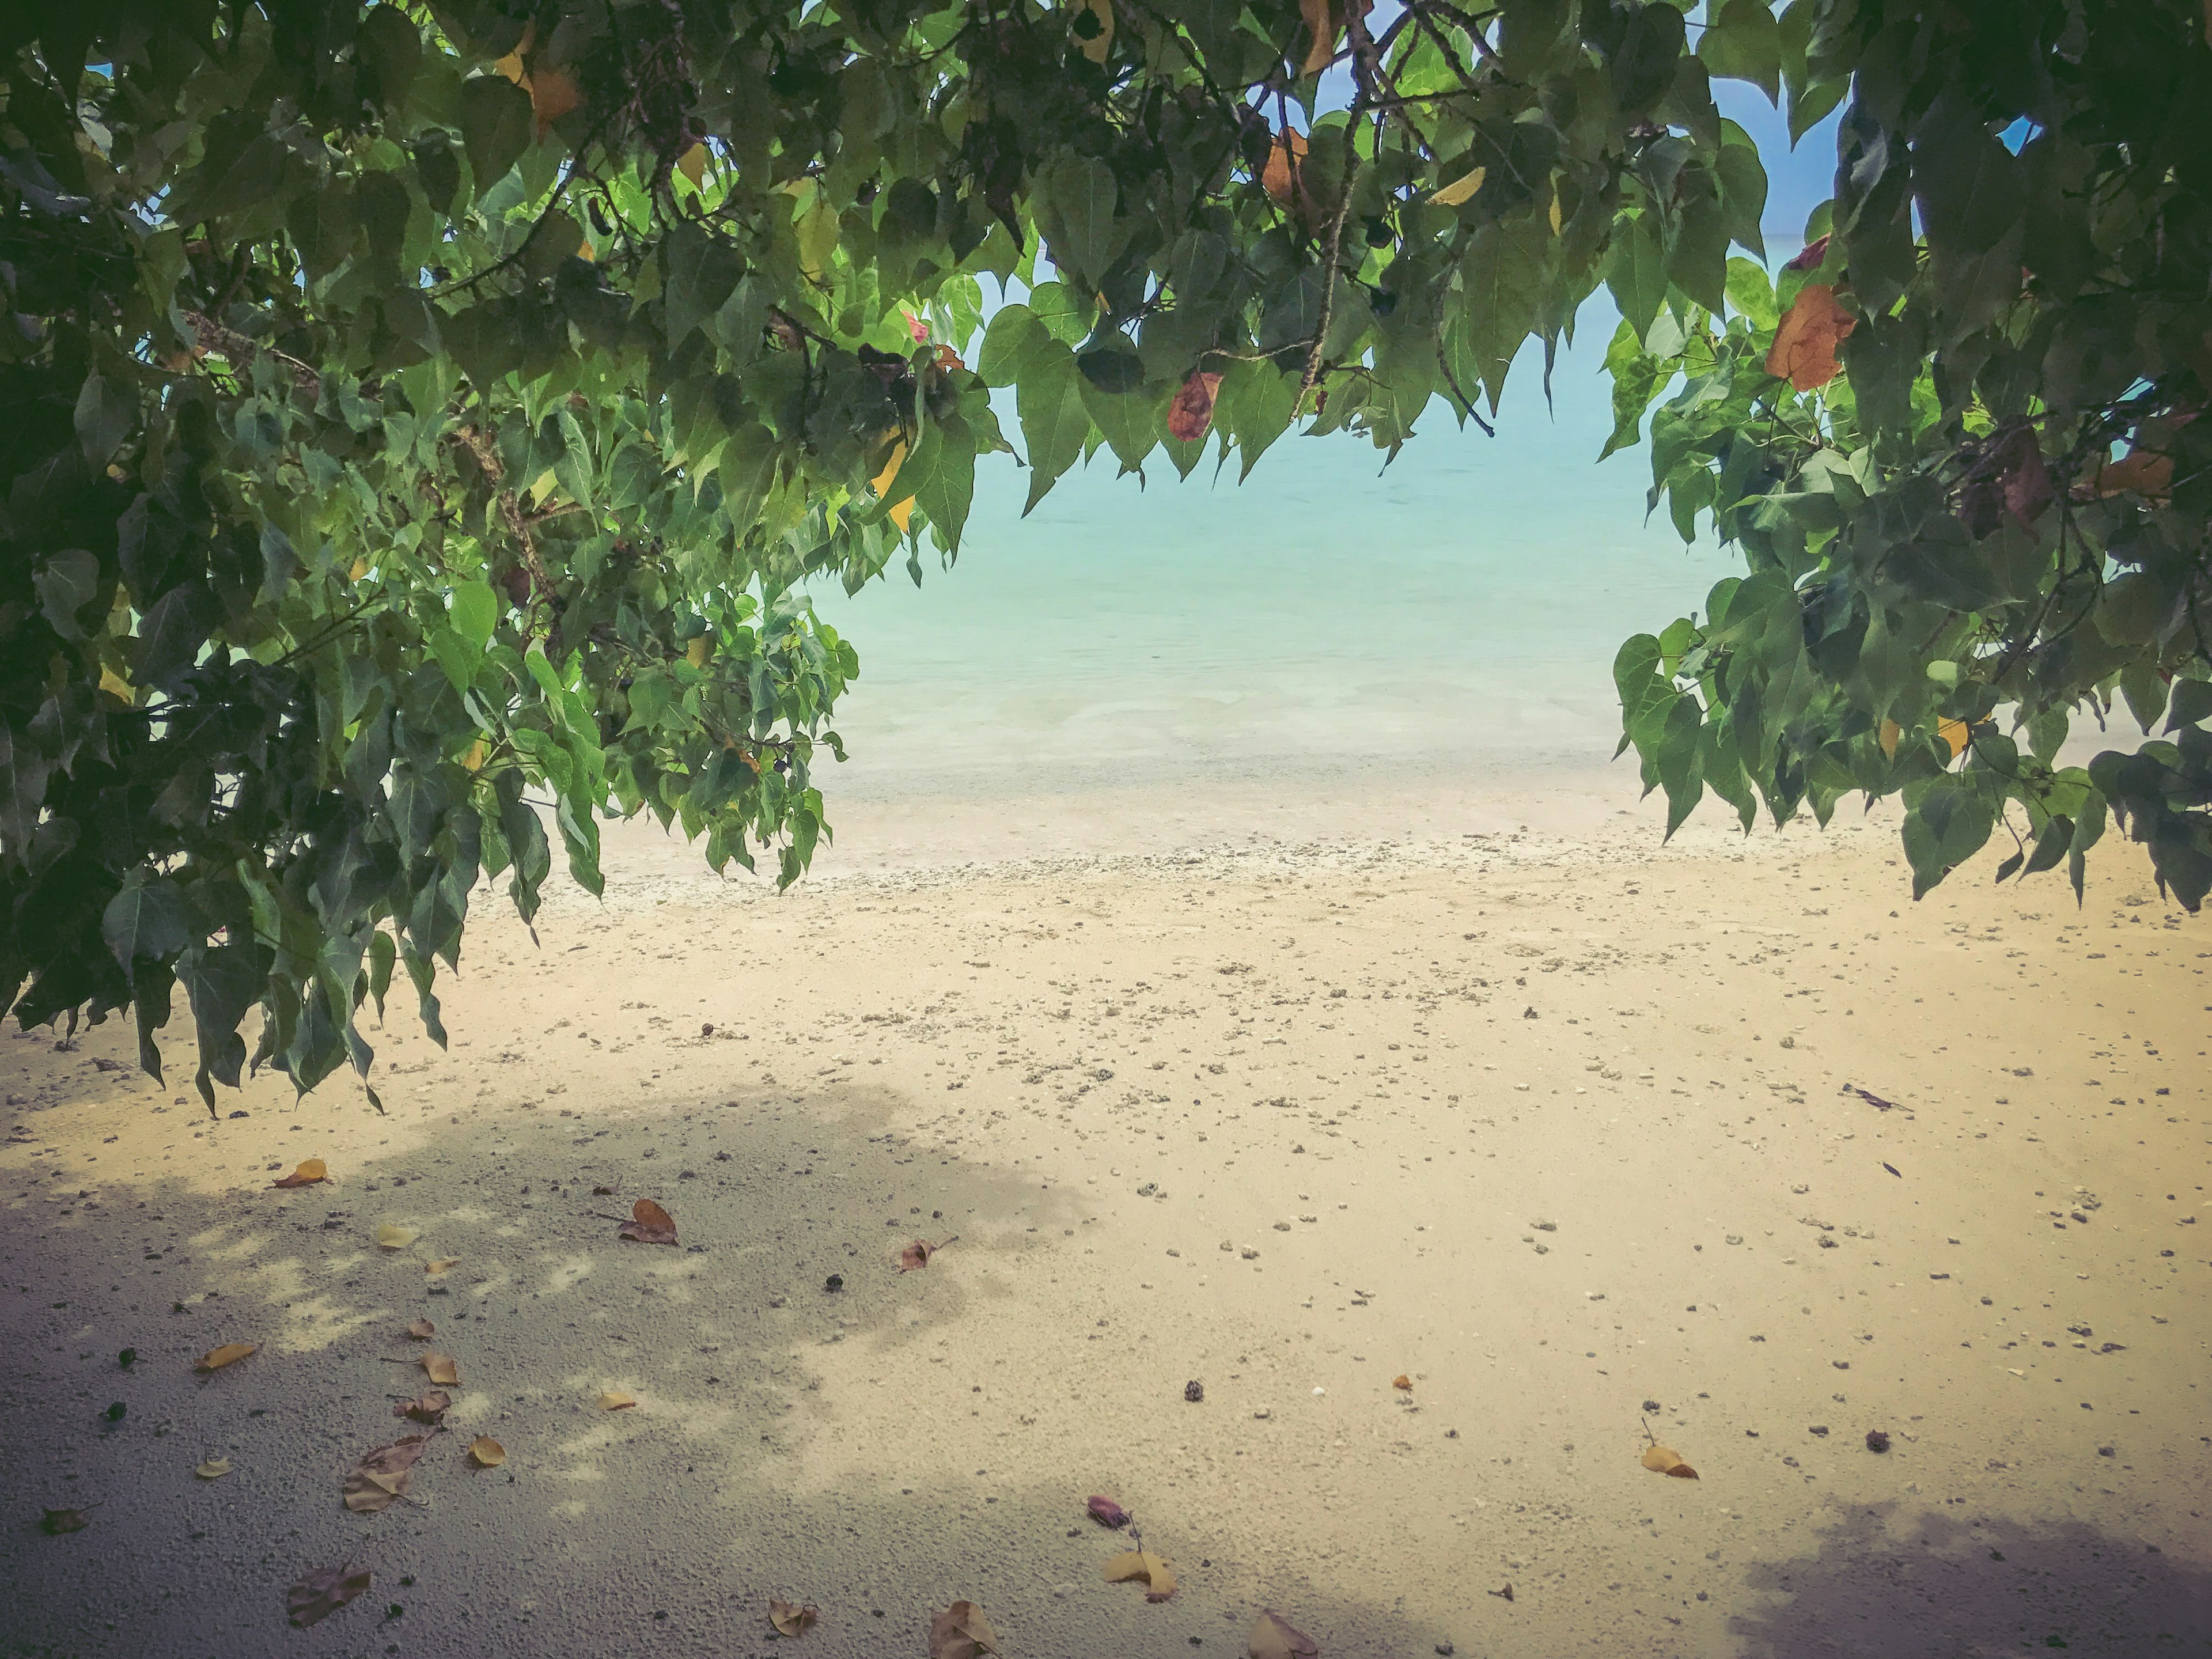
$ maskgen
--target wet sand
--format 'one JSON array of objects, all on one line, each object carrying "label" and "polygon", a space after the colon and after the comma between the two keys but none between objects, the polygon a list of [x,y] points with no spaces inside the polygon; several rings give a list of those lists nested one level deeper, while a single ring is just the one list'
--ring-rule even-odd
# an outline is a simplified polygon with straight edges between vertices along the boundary
[{"label": "wet sand", "polygon": [[[2212,939],[2150,890],[2134,850],[2108,846],[2081,910],[2057,880],[1994,889],[1977,869],[1915,906],[1888,827],[1732,839],[1704,824],[1662,851],[1647,813],[1528,835],[1500,808],[1471,836],[1393,819],[1394,840],[1201,839],[1170,824],[1142,852],[1001,861],[894,856],[897,815],[847,826],[825,875],[780,898],[632,837],[612,846],[607,902],[559,896],[529,934],[485,895],[465,970],[442,983],[451,1053],[422,1037],[401,988],[379,1042],[382,1117],[341,1079],[301,1103],[265,1076],[209,1121],[191,1093],[189,1026],[172,1026],[167,1089],[137,1074],[121,1021],[58,1053],[48,1030],[0,1038],[0,1385],[17,1448],[0,1472],[0,1654],[741,1656],[771,1652],[769,1597],[820,1607],[797,1654],[921,1656],[930,1610],[968,1596],[988,1612],[1009,1659],[1241,1655],[1255,1613],[1278,1608],[1334,1659],[1419,1655],[1908,1656],[2203,1651],[2212,1639],[2206,1077]],[[347,1467],[406,1431],[392,1408],[424,1382],[405,1325],[427,1316],[461,1378],[405,1501],[374,1516],[340,1506]],[[1123,1504],[1182,1581],[1164,1605],[1101,1575],[1121,1536],[1085,1517],[1091,1493]],[[284,1589],[308,1567],[368,1566],[374,1588],[310,1632],[285,1626]],[[638,1197],[673,1212],[675,1249],[616,1238]],[[1702,1476],[1672,1480],[1642,1467],[1645,1425]],[[193,1358],[233,1340],[261,1351],[207,1377]],[[268,1183],[312,1156],[332,1182],[289,1192]],[[956,1236],[921,1272],[898,1271],[901,1246]],[[42,1508],[85,1509],[83,1531],[42,1534]],[[463,1449],[489,1432],[507,1462],[475,1471]]]}]

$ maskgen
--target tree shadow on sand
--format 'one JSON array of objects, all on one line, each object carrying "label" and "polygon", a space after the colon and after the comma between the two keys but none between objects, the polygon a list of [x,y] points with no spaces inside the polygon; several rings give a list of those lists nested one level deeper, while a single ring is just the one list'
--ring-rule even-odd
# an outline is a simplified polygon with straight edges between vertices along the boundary
[{"label": "tree shadow on sand", "polygon": [[1769,1607],[1731,1619],[1732,1659],[1982,1659],[2062,1650],[2134,1659],[2204,1652],[2212,1640],[2212,1574],[2142,1543],[2071,1519],[2036,1526],[1892,1505],[1856,1509],[1824,1528],[1810,1556],[1754,1565],[1745,1575],[1746,1589],[1771,1597]]}]

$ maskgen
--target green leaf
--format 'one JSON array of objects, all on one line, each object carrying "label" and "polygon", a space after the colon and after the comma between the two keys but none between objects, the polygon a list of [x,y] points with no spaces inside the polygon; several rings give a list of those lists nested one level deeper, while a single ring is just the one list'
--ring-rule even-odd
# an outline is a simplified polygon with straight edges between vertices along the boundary
[{"label": "green leaf", "polygon": [[165,878],[149,878],[143,869],[135,872],[109,902],[102,916],[102,934],[115,958],[127,974],[139,957],[164,963],[173,959],[191,943],[193,929],[183,896],[173,883]]},{"label": "green leaf", "polygon": [[1048,239],[1054,262],[1095,289],[1127,240],[1127,229],[1115,220],[1118,189],[1113,173],[1103,161],[1073,155],[1064,157],[1048,176],[1049,205],[1057,229]]},{"label": "green leaf", "polygon": [[1754,261],[1734,256],[1727,261],[1726,297],[1735,309],[1761,333],[1772,331],[1779,320],[1775,290],[1763,267]]},{"label": "green leaf", "polygon": [[503,179],[532,141],[534,118],[530,95],[519,86],[498,75],[478,75],[464,81],[459,94],[460,125],[478,199]]},{"label": "green leaf", "polygon": [[498,599],[489,584],[480,580],[465,580],[453,585],[449,614],[455,631],[467,645],[479,651],[489,644],[501,612]]},{"label": "green leaf", "polygon": [[94,372],[86,374],[76,401],[75,428],[86,463],[95,471],[104,468],[113,457],[138,420],[138,403],[133,389],[127,385]]},{"label": "green leaf", "polygon": [[1547,226],[1532,214],[1510,221],[1493,221],[1480,227],[1471,239],[1459,269],[1467,301],[1455,337],[1461,362],[1479,375],[1494,413],[1512,360],[1535,323],[1547,270],[1550,242]]},{"label": "green leaf", "polygon": [[1073,356],[1066,345],[1053,341],[1051,349],[1040,349],[1023,373],[1017,392],[1017,407],[1031,476],[1024,516],[1036,507],[1054,482],[1080,458],[1091,426]]},{"label": "green leaf", "polygon": [[1698,54],[1714,76],[1748,81],[1765,93],[1771,103],[1778,103],[1782,61],[1782,38],[1770,0],[1708,0],[1708,25],[1698,42]]},{"label": "green leaf", "polygon": [[1615,230],[1605,280],[1619,311],[1640,339],[1648,332],[1665,299],[1668,283],[1664,252],[1654,216],[1646,210],[1623,220]]}]

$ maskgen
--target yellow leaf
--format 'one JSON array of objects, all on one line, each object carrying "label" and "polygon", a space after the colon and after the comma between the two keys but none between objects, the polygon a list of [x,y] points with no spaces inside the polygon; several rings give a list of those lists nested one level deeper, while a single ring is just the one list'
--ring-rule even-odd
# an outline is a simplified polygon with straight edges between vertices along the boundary
[{"label": "yellow leaf", "polygon": [[[1300,7],[1310,36],[1309,49],[1300,71],[1302,77],[1317,75],[1328,66],[1336,54],[1338,43],[1347,27],[1346,8],[1342,0],[1300,0]],[[1362,18],[1370,10],[1372,0],[1352,0],[1352,9]]]},{"label": "yellow leaf", "polygon": [[1289,205],[1297,191],[1297,175],[1309,147],[1305,136],[1293,130],[1286,129],[1273,137],[1261,174],[1261,182],[1267,193],[1278,202]]},{"label": "yellow leaf", "polygon": [[481,769],[488,756],[488,743],[485,737],[479,733],[461,757],[460,762],[465,770],[474,773]]},{"label": "yellow leaf", "polygon": [[1110,0],[1080,0],[1075,9],[1079,14],[1086,12],[1097,21],[1098,27],[1097,33],[1086,37],[1079,30],[1076,34],[1079,49],[1093,64],[1104,64],[1109,53],[1115,33],[1115,20]]},{"label": "yellow leaf", "polygon": [[129,682],[118,675],[112,669],[103,665],[100,675],[100,690],[109,692],[128,704],[135,702],[135,690]]},{"label": "yellow leaf", "polygon": [[319,1158],[312,1158],[301,1162],[291,1173],[271,1183],[274,1188],[292,1188],[323,1182],[329,1178],[325,1161]]},{"label": "yellow leaf", "polygon": [[1318,1659],[1317,1644],[1273,1612],[1262,1610],[1248,1638],[1248,1651],[1251,1659]]},{"label": "yellow leaf", "polygon": [[1878,742],[1886,757],[1893,758],[1902,734],[1902,729],[1895,720],[1885,718],[1879,729]]},{"label": "yellow leaf", "polygon": [[1563,213],[1559,198],[1555,191],[1551,201],[1549,210],[1549,222],[1553,234],[1556,237],[1562,234],[1563,225]]},{"label": "yellow leaf", "polygon": [[424,1261],[424,1269],[428,1275],[442,1275],[459,1262],[459,1258],[433,1258]]},{"label": "yellow leaf", "polygon": [[392,1224],[386,1224],[379,1228],[375,1240],[380,1247],[388,1249],[400,1249],[413,1243],[419,1236],[418,1230]]},{"label": "yellow leaf", "polygon": [[368,574],[371,568],[368,560],[364,556],[356,558],[349,572],[349,580],[357,582]]},{"label": "yellow leaf", "polygon": [[504,1463],[506,1454],[500,1443],[488,1436],[480,1436],[472,1441],[467,1449],[469,1457],[481,1468],[494,1468]]},{"label": "yellow leaf", "polygon": [[1938,721],[1937,737],[1948,746],[1951,757],[1954,758],[1965,750],[1970,739],[1970,731],[1966,723],[1957,720],[1945,719]]},{"label": "yellow leaf", "polygon": [[1698,1478],[1697,1472],[1671,1449],[1655,1443],[1647,1448],[1642,1457],[1642,1462],[1646,1468],[1671,1476],[1694,1480]]},{"label": "yellow leaf", "polygon": [[2100,497],[2107,497],[2130,490],[2151,500],[2162,501],[2171,496],[2173,466],[2172,458],[2168,454],[2137,447],[2118,460],[2107,463],[2098,469],[2094,477],[2091,492]]},{"label": "yellow leaf", "polygon": [[1486,177],[1486,167],[1477,166],[1468,173],[1435,191],[1430,199],[1435,204],[1455,207],[1463,204],[1481,189]]},{"label": "yellow leaf", "polygon": [[813,204],[797,217],[794,226],[801,270],[809,279],[819,282],[824,277],[839,240],[840,227],[838,214],[817,196]]},{"label": "yellow leaf", "polygon": [[429,1381],[435,1383],[454,1386],[459,1384],[458,1365],[453,1357],[433,1352],[427,1352],[422,1357],[420,1362]]},{"label": "yellow leaf", "polygon": [[681,155],[675,163],[676,170],[696,187],[702,187],[704,174],[709,156],[702,142],[696,143]]},{"label": "yellow leaf", "polygon": [[[889,459],[872,482],[872,487],[879,499],[886,494],[889,486],[895,479],[908,453],[908,445],[902,437],[894,444]],[[888,514],[902,534],[907,534],[915,502],[914,498],[908,497],[888,508]]]},{"label": "yellow leaf", "polygon": [[623,1392],[611,1389],[603,1391],[599,1396],[597,1403],[603,1409],[610,1411],[634,1408],[638,1403],[635,1398]]},{"label": "yellow leaf", "polygon": [[197,1477],[208,1480],[218,1480],[230,1473],[233,1467],[228,1459],[214,1458],[204,1462],[193,1471]]},{"label": "yellow leaf", "polygon": [[813,1605],[803,1605],[772,1599],[768,1605],[772,1626],[785,1638],[795,1638],[802,1635],[817,1621],[818,1611]]},{"label": "yellow leaf", "polygon": [[1832,287],[1812,283],[1802,289],[1780,320],[1765,365],[1767,374],[1788,380],[1798,392],[1814,391],[1832,380],[1842,369],[1835,353],[1839,343],[1855,331],[1856,319],[1837,301]]},{"label": "yellow leaf", "polygon": [[1124,1552],[1109,1559],[1103,1569],[1106,1582],[1119,1583],[1141,1579],[1148,1583],[1147,1601],[1154,1602],[1167,1601],[1174,1594],[1177,1584],[1168,1559],[1151,1552]]},{"label": "yellow leaf", "polygon": [[434,1323],[428,1317],[416,1319],[406,1328],[406,1334],[411,1339],[426,1341],[434,1334],[435,1328]]},{"label": "yellow leaf", "polygon": [[230,1365],[258,1352],[258,1344],[234,1343],[216,1347],[201,1357],[196,1363],[195,1369],[204,1372],[211,1372]]}]

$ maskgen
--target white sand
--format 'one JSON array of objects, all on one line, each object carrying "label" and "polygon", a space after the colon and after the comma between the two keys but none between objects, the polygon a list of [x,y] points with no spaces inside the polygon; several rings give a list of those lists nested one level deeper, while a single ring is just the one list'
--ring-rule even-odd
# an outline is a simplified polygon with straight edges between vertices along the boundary
[{"label": "white sand", "polygon": [[[1994,890],[1978,868],[1915,907],[1888,829],[1656,847],[1648,816],[1581,837],[1337,842],[953,870],[919,867],[930,823],[842,827],[836,874],[781,898],[690,875],[689,859],[623,842],[605,906],[562,897],[527,935],[487,898],[465,972],[444,986],[453,1051],[441,1055],[396,1006],[380,1052],[381,1118],[341,1079],[301,1106],[264,1078],[211,1126],[190,1093],[189,1024],[172,1028],[168,1089],[137,1076],[118,1023],[60,1054],[46,1030],[0,1042],[0,1385],[15,1449],[0,1470],[0,1653],[9,1655],[764,1655],[771,1595],[820,1605],[795,1655],[921,1656],[928,1611],[964,1595],[988,1611],[1011,1659],[1240,1656],[1255,1612],[1280,1608],[1330,1656],[1874,1655],[2203,1652],[2212,1636],[2205,1058],[2212,934],[2156,902],[2135,849],[2110,847],[2080,912],[2057,878]],[[345,1467],[404,1431],[390,1402],[421,1385],[402,1327],[427,1315],[463,1383],[407,1504],[373,1516],[340,1508]],[[1182,1576],[1165,1606],[1099,1572],[1121,1541],[1082,1516],[1090,1493],[1118,1498]],[[305,1568],[368,1565],[374,1588],[311,1632],[285,1627],[283,1590]],[[674,1212],[683,1249],[617,1243],[614,1219],[646,1195]],[[1645,1471],[1640,1419],[1702,1471],[1695,1483]],[[275,1192],[274,1171],[325,1157],[335,1185]],[[204,1380],[191,1359],[233,1340],[263,1351]],[[504,1469],[471,1473],[461,1452],[482,1431],[505,1443]],[[925,1272],[896,1271],[900,1244],[956,1235]],[[40,1508],[94,1506],[83,1532],[44,1536]],[[385,1222],[421,1230],[404,1250],[376,1248]]]}]

